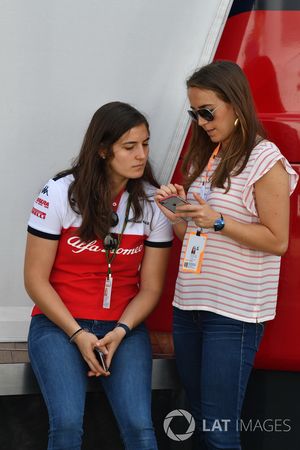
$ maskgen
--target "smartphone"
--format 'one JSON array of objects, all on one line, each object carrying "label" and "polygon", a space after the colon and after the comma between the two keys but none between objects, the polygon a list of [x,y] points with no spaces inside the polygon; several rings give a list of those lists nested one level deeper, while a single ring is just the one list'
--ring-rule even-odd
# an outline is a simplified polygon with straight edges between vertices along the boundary
[{"label": "smartphone", "polygon": [[168,196],[159,201],[160,204],[165,207],[170,211],[174,213],[176,212],[176,208],[177,206],[181,206],[186,204],[190,204],[189,202],[177,195],[173,194],[173,195]]},{"label": "smartphone", "polygon": [[96,347],[95,346],[94,351],[95,355],[97,360],[102,368],[106,371],[108,371],[107,364],[106,366],[105,356],[103,352]]}]

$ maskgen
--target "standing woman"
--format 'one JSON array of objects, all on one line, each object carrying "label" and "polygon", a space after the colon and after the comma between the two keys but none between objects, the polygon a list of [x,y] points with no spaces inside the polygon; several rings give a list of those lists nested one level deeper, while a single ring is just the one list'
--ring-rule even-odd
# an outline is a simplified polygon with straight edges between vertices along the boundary
[{"label": "standing woman", "polygon": [[[257,118],[252,97],[246,77],[238,65],[228,61],[216,61],[196,71],[187,81],[188,96],[191,106],[189,113],[193,121],[191,144],[183,165],[185,186],[171,184],[161,187],[157,192],[156,201],[160,200],[173,193],[187,199],[190,204],[178,207],[175,215],[160,206],[172,223],[176,234],[183,242],[174,300],[174,341],[178,368],[195,418],[202,443],[199,448],[213,450],[221,449],[240,450],[239,420],[248,380],[264,329],[264,322],[275,318],[280,259],[287,249],[289,232],[289,196],[296,187],[297,175],[275,144],[265,139],[263,129]],[[197,259],[191,250],[194,246],[197,250]]]},{"label": "standing woman", "polygon": [[[149,126],[145,117],[129,104],[113,102],[103,106],[95,113],[87,130],[80,153],[71,169],[62,172],[48,182],[35,201],[29,221],[25,265],[25,283],[27,291],[35,304],[29,334],[29,352],[31,363],[47,405],[50,424],[48,450],[80,450],[83,431],[82,427],[87,380],[87,376],[101,376],[102,385],[115,415],[126,450],[156,450],[157,446],[151,419],[151,379],[152,357],[148,334],[143,322],[155,307],[161,294],[172,235],[170,225],[153,200],[156,183],[148,161]],[[94,351],[95,347],[103,352],[107,371],[97,361]]]}]

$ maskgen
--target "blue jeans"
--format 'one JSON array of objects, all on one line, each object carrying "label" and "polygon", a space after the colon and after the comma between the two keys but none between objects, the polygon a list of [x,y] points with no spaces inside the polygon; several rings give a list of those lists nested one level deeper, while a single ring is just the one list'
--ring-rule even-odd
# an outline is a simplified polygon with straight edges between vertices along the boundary
[{"label": "blue jeans", "polygon": [[175,351],[178,370],[191,408],[191,412],[195,420],[199,441],[199,450],[215,450],[224,449],[241,450],[239,427],[242,406],[249,377],[253,364],[256,352],[263,334],[263,325],[259,323],[248,323],[236,320],[206,311],[190,311],[174,308],[173,329]]},{"label": "blue jeans", "polygon": [[[49,431],[48,450],[80,450],[82,441],[83,429],[83,418],[87,383],[88,379],[87,375],[88,367],[75,344],[70,344],[67,335],[42,314],[32,318],[28,338],[30,360],[48,409],[49,419]],[[122,341],[113,358],[110,369],[112,374],[108,377],[99,377],[117,421],[122,439],[126,450],[158,450],[152,423],[151,412],[151,388],[152,358],[150,340],[146,329],[143,324],[137,327]],[[114,328],[116,321],[77,320],[80,326],[101,337]]]}]

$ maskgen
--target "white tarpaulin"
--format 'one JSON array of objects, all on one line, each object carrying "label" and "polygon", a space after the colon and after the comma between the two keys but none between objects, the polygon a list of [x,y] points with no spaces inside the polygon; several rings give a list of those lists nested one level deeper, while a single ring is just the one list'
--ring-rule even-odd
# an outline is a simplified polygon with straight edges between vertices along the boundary
[{"label": "white tarpaulin", "polygon": [[195,68],[211,61],[230,8],[232,1],[211,0],[206,2],[195,0],[55,0],[1,0],[0,43],[1,60],[0,83],[0,151],[1,187],[0,192],[2,209],[1,220],[1,244],[0,261],[1,269],[0,300],[0,341],[26,340],[31,304],[24,290],[22,271],[27,221],[34,197],[44,183],[57,172],[69,166],[72,158],[78,153],[84,133],[93,113],[104,103],[115,100],[129,102],[146,114],[151,124],[151,159],[158,179],[163,183],[169,179],[175,167],[188,127],[185,80]]}]

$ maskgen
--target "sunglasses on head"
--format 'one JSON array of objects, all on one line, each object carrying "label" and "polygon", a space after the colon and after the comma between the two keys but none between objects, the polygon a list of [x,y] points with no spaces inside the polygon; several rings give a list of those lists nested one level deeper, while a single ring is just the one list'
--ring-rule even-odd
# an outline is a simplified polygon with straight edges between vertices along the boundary
[{"label": "sunglasses on head", "polygon": [[112,210],[111,217],[111,226],[114,227],[117,225],[118,225],[119,221],[119,218],[117,213],[113,211]]},{"label": "sunglasses on head", "polygon": [[[109,251],[114,250],[116,250],[118,246],[118,237],[117,235],[113,233],[108,233],[110,234],[106,235],[103,241],[103,245],[104,249]],[[111,226],[114,227],[119,224],[119,218],[117,213],[113,211],[112,210],[111,217]]]},{"label": "sunglasses on head", "polygon": [[197,110],[195,110],[191,109],[187,111],[189,115],[192,120],[198,122],[199,118],[203,119],[207,121],[213,121],[214,119],[214,113],[219,106],[221,106],[222,105],[218,105],[217,107],[212,110],[208,108],[201,108]]}]

